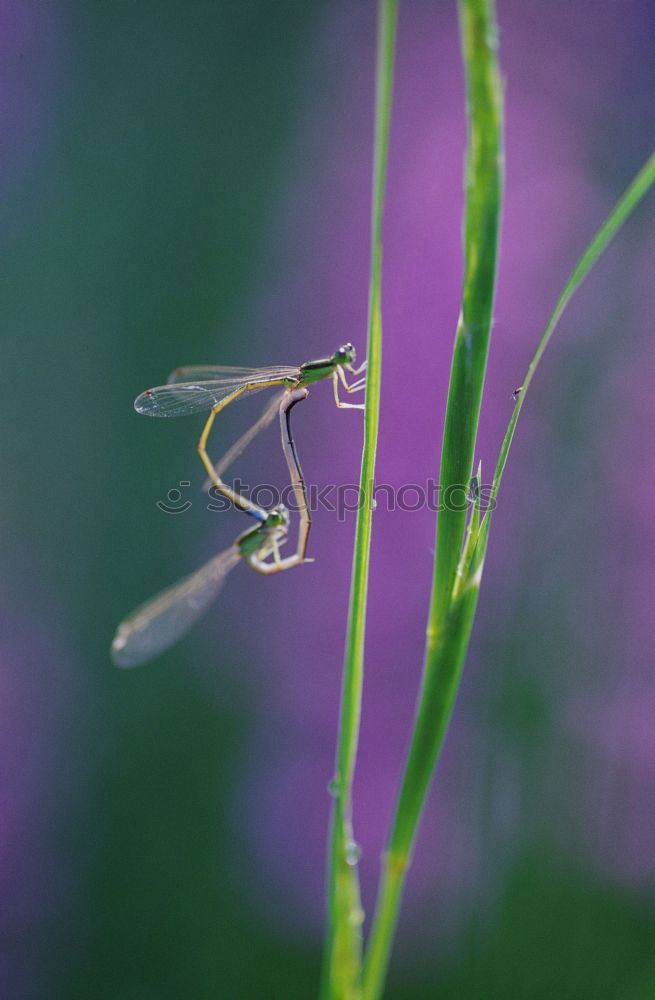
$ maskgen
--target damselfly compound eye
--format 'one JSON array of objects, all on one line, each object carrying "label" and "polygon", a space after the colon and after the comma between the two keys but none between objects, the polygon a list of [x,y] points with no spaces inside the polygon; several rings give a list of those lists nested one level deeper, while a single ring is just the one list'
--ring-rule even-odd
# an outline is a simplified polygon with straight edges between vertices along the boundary
[{"label": "damselfly compound eye", "polygon": [[356,350],[350,342],[341,346],[337,352],[335,358],[338,364],[353,364],[356,358]]}]

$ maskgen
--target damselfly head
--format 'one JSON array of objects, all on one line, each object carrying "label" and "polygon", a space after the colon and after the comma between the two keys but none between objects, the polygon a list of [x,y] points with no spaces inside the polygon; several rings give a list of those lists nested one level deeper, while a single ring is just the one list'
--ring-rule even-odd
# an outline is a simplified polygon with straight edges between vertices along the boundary
[{"label": "damselfly head", "polygon": [[282,503],[268,511],[266,518],[263,525],[265,529],[274,529],[278,527],[282,527],[287,528],[290,523],[290,517],[288,509]]},{"label": "damselfly head", "polygon": [[333,360],[335,364],[340,365],[353,364],[356,359],[356,348],[350,343],[342,345],[334,355]]}]

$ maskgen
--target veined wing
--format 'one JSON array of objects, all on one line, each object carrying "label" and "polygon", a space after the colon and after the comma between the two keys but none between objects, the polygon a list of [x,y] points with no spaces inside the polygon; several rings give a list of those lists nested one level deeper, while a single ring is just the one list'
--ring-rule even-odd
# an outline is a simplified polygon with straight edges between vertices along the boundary
[{"label": "veined wing", "polygon": [[111,647],[112,660],[116,666],[127,668],[138,666],[162,653],[186,634],[217,596],[228,573],[239,561],[241,557],[237,548],[232,546],[210,560],[198,570],[162,592],[138,608],[119,625]]},{"label": "veined wing", "polygon": [[166,381],[170,384],[184,382],[211,381],[226,378],[239,380],[245,376],[252,375],[262,370],[253,367],[235,366],[191,365],[176,368],[170,373]]},{"label": "veined wing", "polygon": [[134,404],[136,411],[145,415],[163,417],[173,417],[191,414],[211,408],[238,389],[247,387],[247,394],[277,384],[281,384],[285,379],[299,377],[299,368],[279,367],[277,368],[245,369],[238,376],[233,368],[228,370],[231,374],[205,380],[200,379],[181,382],[173,382],[147,390],[138,396]]}]

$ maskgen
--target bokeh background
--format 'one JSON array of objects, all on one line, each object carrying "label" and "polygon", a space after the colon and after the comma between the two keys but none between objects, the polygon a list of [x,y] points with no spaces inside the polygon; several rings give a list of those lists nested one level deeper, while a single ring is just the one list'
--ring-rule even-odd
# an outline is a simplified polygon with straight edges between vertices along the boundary
[{"label": "bokeh background", "polygon": [[[229,544],[243,526],[241,514],[207,512],[194,448],[202,420],[148,421],[132,412],[132,397],[182,363],[297,364],[352,340],[363,350],[366,330],[375,7],[374,2],[57,2],[2,0],[1,195],[2,304],[1,671],[0,995],[8,1000],[314,997],[320,964],[325,846],[354,515],[317,514],[312,542],[316,564],[264,581],[238,566],[215,608],[189,638],[157,662],[133,673],[115,671],[107,655],[115,625],[133,606]],[[655,539],[652,522],[655,210],[652,196],[604,258],[563,321],[525,408],[495,520],[483,592],[461,696],[417,847],[389,987],[389,998],[643,999],[655,994],[655,680],[652,645]],[[652,3],[641,0],[569,3],[500,0],[501,51],[507,94],[507,182],[499,289],[479,449],[486,481],[531,350],[575,258],[651,149],[654,80]],[[379,481],[396,487],[435,475],[461,274],[462,167],[465,129],[455,4],[409,0],[401,5],[385,243],[384,290],[385,346]],[[388,511],[383,499],[375,516],[365,701],[355,805],[365,906],[371,912],[379,854],[391,812],[418,683],[433,547],[434,513]],[[329,387],[318,386],[297,413],[296,434],[308,481],[320,485],[357,482],[362,417],[333,408]],[[243,478],[285,482],[275,427],[239,463]],[[228,443],[261,409],[260,397],[224,416],[213,447]],[[166,516],[155,504],[186,479],[189,512]]]}]

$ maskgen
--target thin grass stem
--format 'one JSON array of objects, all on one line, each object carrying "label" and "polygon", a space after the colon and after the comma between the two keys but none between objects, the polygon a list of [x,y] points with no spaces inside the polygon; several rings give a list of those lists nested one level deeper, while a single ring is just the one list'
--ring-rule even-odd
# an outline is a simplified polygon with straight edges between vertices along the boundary
[{"label": "thin grass stem", "polygon": [[572,297],[596,263],[611,241],[655,182],[655,152],[653,152],[621,197],[577,262],[558,300],[530,363],[510,419],[501,447],[493,479],[491,498],[496,500],[520,412],[523,406],[530,385],[540,361],[561,318]]},{"label": "thin grass stem", "polygon": [[357,847],[354,841],[352,822],[352,788],[360,726],[366,613],[375,467],[379,419],[382,348],[381,286],[382,266],[382,228],[394,71],[397,0],[379,0],[378,17],[372,210],[371,260],[367,352],[368,359],[364,440],[361,469],[360,498],[355,536],[347,632],[343,674],[335,775],[331,785],[333,800],[329,844],[327,932],[321,994],[324,1000],[356,1000],[361,994],[362,931],[363,913],[361,908],[357,867]]}]

